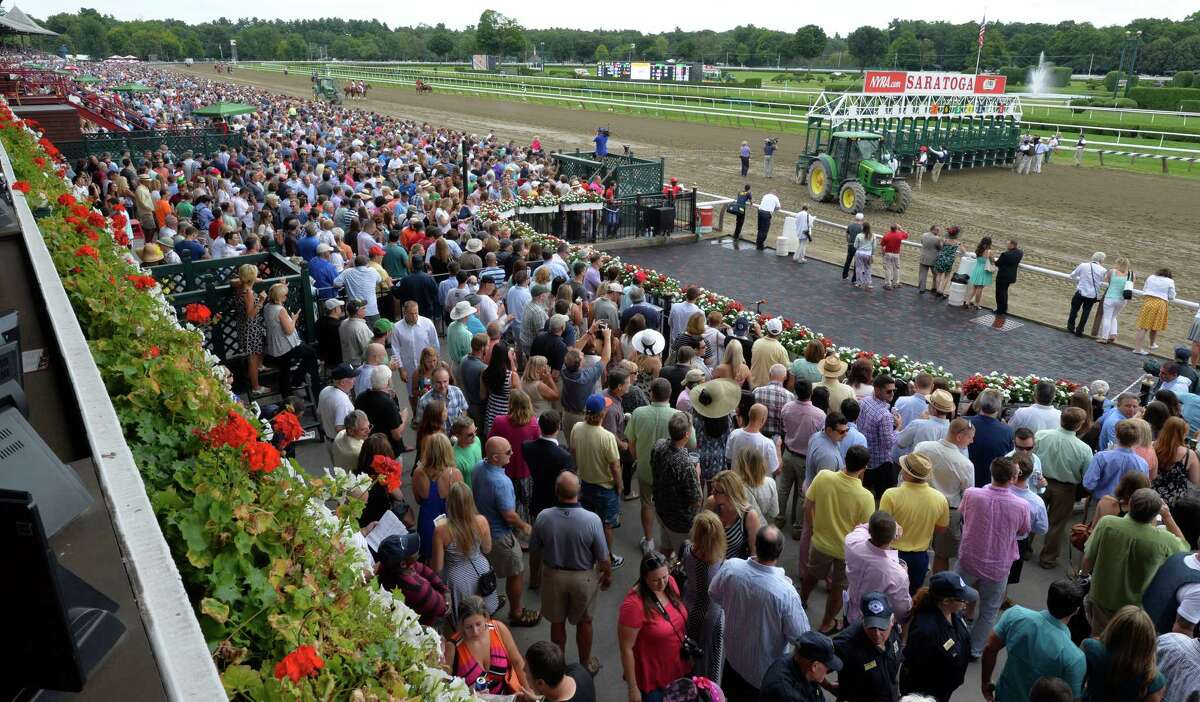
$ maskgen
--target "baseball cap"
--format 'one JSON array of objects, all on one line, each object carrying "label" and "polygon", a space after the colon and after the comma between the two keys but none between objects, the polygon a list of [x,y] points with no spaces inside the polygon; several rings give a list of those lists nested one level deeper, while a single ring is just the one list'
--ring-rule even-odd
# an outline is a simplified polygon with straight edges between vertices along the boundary
[{"label": "baseball cap", "polygon": [[386,538],[381,542],[377,551],[377,560],[383,563],[410,558],[418,552],[420,547],[420,535],[414,532],[401,535],[393,535]]},{"label": "baseball cap", "polygon": [[748,332],[751,326],[750,321],[746,316],[738,316],[734,321],[732,325],[732,331],[735,336],[744,337]]},{"label": "baseball cap", "polygon": [[335,380],[340,380],[352,378],[356,376],[356,373],[352,366],[348,363],[341,363],[334,367],[331,372],[331,377]]},{"label": "baseball cap", "polygon": [[385,256],[385,251],[382,247],[376,246],[372,246],[369,251],[370,256]]},{"label": "baseball cap", "polygon": [[773,336],[779,335],[783,329],[783,323],[781,318],[777,317],[767,321],[765,325],[765,329],[767,333]]},{"label": "baseball cap", "polygon": [[832,640],[827,636],[818,632],[809,630],[803,633],[792,641],[796,654],[805,659],[821,662],[831,670],[836,672],[842,669],[842,660],[836,655]]},{"label": "baseball cap", "polygon": [[547,294],[550,292],[549,288],[547,286],[540,284],[536,284],[531,287],[531,296],[536,297],[540,295]]},{"label": "baseball cap", "polygon": [[855,220],[858,221],[863,221],[865,218],[864,213],[860,212],[859,212],[855,214]]},{"label": "baseball cap", "polygon": [[604,396],[600,394],[591,394],[588,398],[585,404],[585,412],[592,414],[598,414],[604,411],[606,406],[606,402]]},{"label": "baseball cap", "polygon": [[703,370],[697,368],[688,369],[684,379],[684,385],[689,387],[697,384],[704,383],[707,379]]},{"label": "baseball cap", "polygon": [[332,252],[332,248],[329,244],[325,243],[320,243],[316,248],[316,252],[318,255],[326,253]]},{"label": "baseball cap", "polygon": [[868,592],[861,597],[861,610],[864,628],[886,629],[892,622],[893,611],[886,596],[879,592]]},{"label": "baseball cap", "polygon": [[336,298],[332,298],[325,301],[324,308],[328,311],[332,311],[332,310],[345,305],[345,303],[341,300]]},{"label": "baseball cap", "polygon": [[394,327],[394,323],[385,318],[380,318],[374,322],[373,328],[376,333],[386,334],[391,332]]},{"label": "baseball cap", "polygon": [[974,602],[978,600],[978,592],[967,585],[960,575],[952,571],[941,571],[930,578],[930,591],[935,595],[942,597],[951,597],[963,600],[967,602]]},{"label": "baseball cap", "polygon": [[355,299],[353,299],[346,302],[346,312],[347,316],[352,317],[360,310],[366,306],[364,301]]}]

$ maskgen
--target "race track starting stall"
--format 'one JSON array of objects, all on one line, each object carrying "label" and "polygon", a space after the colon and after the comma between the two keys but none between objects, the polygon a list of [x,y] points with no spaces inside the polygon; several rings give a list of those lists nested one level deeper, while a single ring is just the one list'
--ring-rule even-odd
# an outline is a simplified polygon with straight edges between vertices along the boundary
[{"label": "race track starting stall", "polygon": [[805,167],[833,131],[872,132],[883,136],[884,150],[897,158],[900,173],[912,173],[921,146],[949,151],[948,169],[1013,165],[1020,138],[1021,106],[1019,96],[1005,94],[1006,78],[1001,75],[898,71],[866,71],[863,93],[821,93],[809,111],[805,153],[801,158]]}]

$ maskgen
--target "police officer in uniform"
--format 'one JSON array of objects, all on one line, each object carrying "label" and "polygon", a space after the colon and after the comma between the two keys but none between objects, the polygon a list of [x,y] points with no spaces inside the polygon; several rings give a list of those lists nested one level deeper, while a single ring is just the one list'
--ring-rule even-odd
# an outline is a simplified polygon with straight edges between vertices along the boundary
[{"label": "police officer in uniform", "polygon": [[835,650],[844,665],[838,676],[837,697],[838,702],[896,702],[900,699],[899,674],[903,658],[898,628],[887,596],[879,592],[868,592],[861,597],[862,619],[841,632],[834,639]]}]

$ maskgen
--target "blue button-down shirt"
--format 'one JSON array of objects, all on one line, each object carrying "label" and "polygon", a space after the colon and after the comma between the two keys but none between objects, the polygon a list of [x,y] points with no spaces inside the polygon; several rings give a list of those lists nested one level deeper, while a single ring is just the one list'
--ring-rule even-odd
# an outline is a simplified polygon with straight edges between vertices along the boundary
[{"label": "blue button-down shirt", "polygon": [[844,462],[848,449],[854,446],[861,446],[869,448],[868,441],[864,434],[858,429],[856,421],[848,423],[848,433],[838,445],[840,454]]},{"label": "blue button-down shirt", "polygon": [[1045,534],[1048,530],[1049,525],[1047,509],[1042,498],[1027,487],[1021,488],[1011,486],[1010,491],[1027,502],[1030,507],[1031,525],[1030,534]]},{"label": "blue button-down shirt", "polygon": [[1118,409],[1115,404],[1100,417],[1101,429],[1098,440],[1098,448],[1102,451],[1115,446],[1116,442],[1115,434],[1117,425],[1120,421],[1127,419]]},{"label": "blue button-down shirt", "polygon": [[317,294],[320,299],[329,299],[336,296],[337,291],[334,281],[339,273],[333,263],[321,257],[315,257],[310,261],[309,272],[317,290]]},{"label": "blue button-down shirt", "polygon": [[915,394],[902,397],[895,401],[894,407],[896,411],[900,416],[902,421],[902,427],[907,427],[913,422],[921,418],[928,408],[929,403],[928,398],[920,394]]},{"label": "blue button-down shirt", "polygon": [[489,524],[493,538],[505,536],[513,531],[501,513],[516,511],[515,493],[512,482],[507,476],[503,467],[493,465],[484,460],[479,463],[472,472],[472,489],[478,512],[486,518]]},{"label": "blue button-down shirt", "polygon": [[806,454],[805,486],[809,485],[815,477],[819,470],[830,470],[837,471],[844,467],[844,456],[839,446],[845,443],[845,439],[840,442],[833,441],[824,430],[811,435]]},{"label": "blue button-down shirt", "polygon": [[444,430],[447,434],[451,433],[451,427],[454,419],[467,412],[468,404],[462,391],[457,386],[449,385],[447,395],[439,395],[432,389],[426,392],[419,400],[414,419],[418,424],[430,402],[436,400],[443,402],[447,408]]},{"label": "blue button-down shirt", "polygon": [[869,468],[873,469],[890,460],[892,449],[897,438],[895,423],[889,404],[869,395],[860,401],[861,412],[856,423],[862,426],[861,432],[866,436],[868,448],[870,452]]},{"label": "blue button-down shirt", "polygon": [[780,567],[764,565],[755,560],[730,559],[725,562],[709,586],[709,597],[724,609],[727,621],[738,621],[737,645],[726,647],[725,653],[728,664],[753,686],[759,686],[767,670],[774,661],[785,654],[789,643],[811,628],[795,585]]},{"label": "blue button-down shirt", "polygon": [[1116,448],[1099,452],[1092,459],[1083,480],[1083,486],[1092,493],[1093,499],[1097,500],[1114,492],[1122,476],[1127,472],[1135,470],[1148,475],[1148,464],[1144,459],[1134,453],[1131,448]]}]

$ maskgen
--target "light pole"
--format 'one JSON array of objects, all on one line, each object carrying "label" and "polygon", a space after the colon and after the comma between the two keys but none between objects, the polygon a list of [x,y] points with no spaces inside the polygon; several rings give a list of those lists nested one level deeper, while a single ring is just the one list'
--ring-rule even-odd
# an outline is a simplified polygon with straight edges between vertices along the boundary
[{"label": "light pole", "polygon": [[1143,31],[1139,30],[1126,40],[1132,43],[1132,52],[1129,69],[1127,75],[1124,97],[1128,97],[1133,86],[1133,81],[1136,74],[1136,66],[1140,45],[1140,41]]}]

